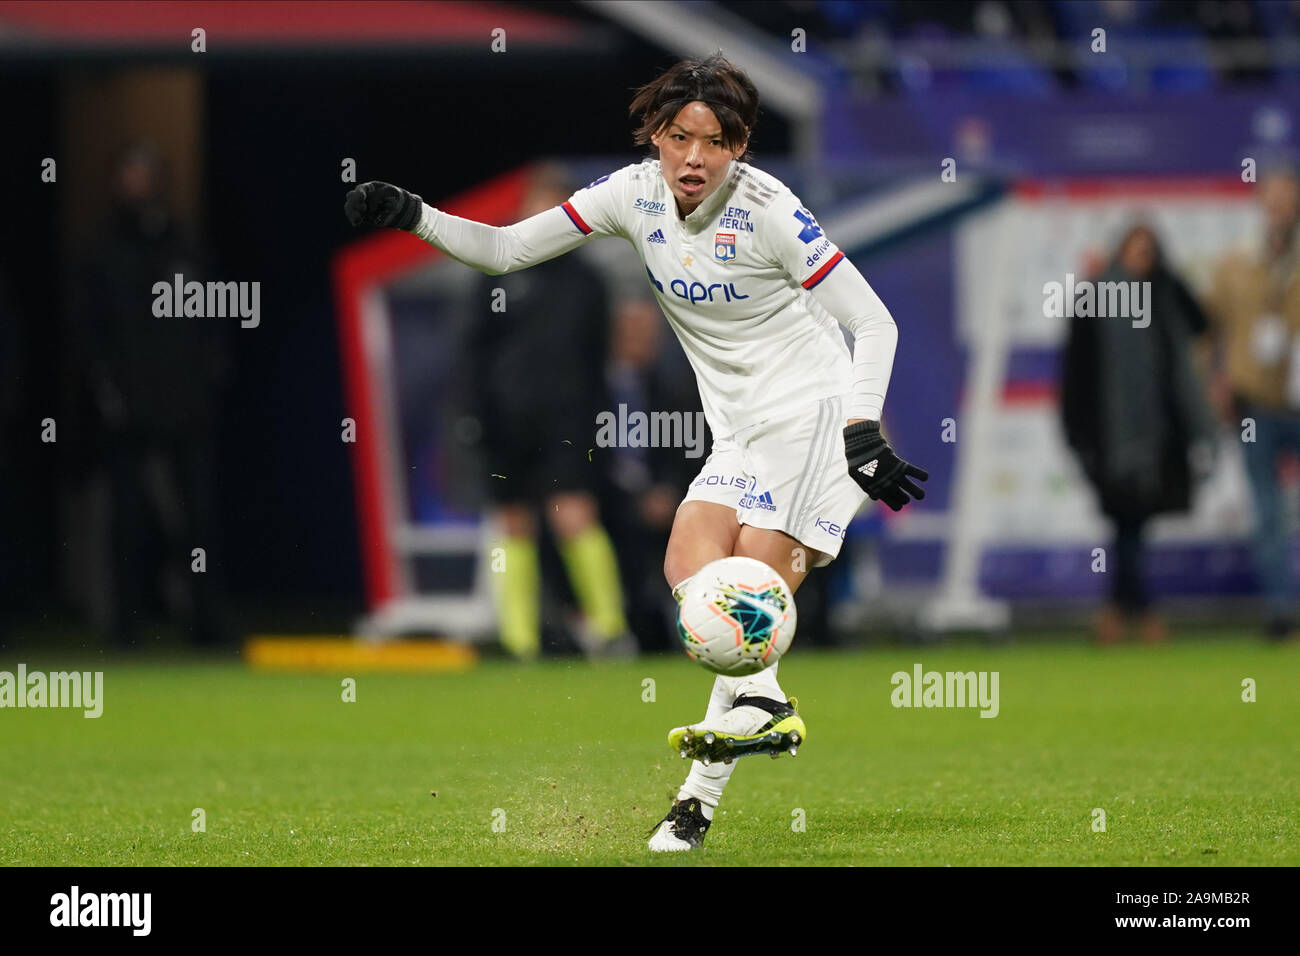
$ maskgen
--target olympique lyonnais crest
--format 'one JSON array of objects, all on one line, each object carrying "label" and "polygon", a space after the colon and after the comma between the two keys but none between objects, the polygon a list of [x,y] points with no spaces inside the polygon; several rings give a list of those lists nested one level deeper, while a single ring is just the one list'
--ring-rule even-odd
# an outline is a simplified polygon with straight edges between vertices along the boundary
[{"label": "olympique lyonnais crest", "polygon": [[728,261],[736,257],[736,237],[734,233],[717,233],[715,236],[715,257],[720,261]]}]

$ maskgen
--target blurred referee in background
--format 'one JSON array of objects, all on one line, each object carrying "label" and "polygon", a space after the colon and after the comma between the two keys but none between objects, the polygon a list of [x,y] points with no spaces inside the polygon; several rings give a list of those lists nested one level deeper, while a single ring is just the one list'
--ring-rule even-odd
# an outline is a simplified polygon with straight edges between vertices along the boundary
[{"label": "blurred referee in background", "polygon": [[[505,539],[505,572],[494,575],[501,639],[506,648],[521,659],[535,658],[541,651],[541,563],[539,558],[537,508],[547,517],[583,618],[574,636],[588,655],[634,652],[635,645],[628,633],[617,561],[609,536],[600,521],[595,492],[599,467],[593,463],[596,414],[610,406],[603,379],[610,312],[607,289],[601,275],[576,256],[561,256],[525,271],[481,278],[474,291],[468,345],[472,409],[482,426],[482,449],[488,473],[487,491]],[[563,204],[576,188],[562,167],[545,163],[535,169],[518,211],[519,220]]]}]

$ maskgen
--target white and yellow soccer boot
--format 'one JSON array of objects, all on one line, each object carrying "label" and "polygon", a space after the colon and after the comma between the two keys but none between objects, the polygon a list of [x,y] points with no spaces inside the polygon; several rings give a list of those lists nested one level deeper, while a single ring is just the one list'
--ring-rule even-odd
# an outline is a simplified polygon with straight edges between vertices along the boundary
[{"label": "white and yellow soccer boot", "polygon": [[669,746],[682,757],[701,761],[706,766],[715,761],[729,763],[742,756],[769,754],[775,758],[785,751],[794,757],[807,736],[805,724],[797,712],[797,698],[785,702],[766,697],[742,696],[736,699],[731,709],[714,719],[707,719],[698,724],[675,728],[668,735]]}]

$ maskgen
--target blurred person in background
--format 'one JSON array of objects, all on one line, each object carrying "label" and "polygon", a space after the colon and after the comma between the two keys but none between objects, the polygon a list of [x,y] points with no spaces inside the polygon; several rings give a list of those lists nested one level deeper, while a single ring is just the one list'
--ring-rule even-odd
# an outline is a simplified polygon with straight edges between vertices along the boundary
[{"label": "blurred person in background", "polygon": [[[478,314],[472,316],[468,346],[473,412],[481,424],[483,449],[489,474],[487,489],[505,538],[505,573],[495,574],[501,641],[512,654],[528,660],[541,653],[542,603],[537,511],[540,507],[549,523],[584,620],[575,636],[585,652],[592,654],[631,651],[616,554],[600,518],[595,489],[600,467],[592,462],[596,415],[610,406],[602,378],[611,316],[604,278],[578,257],[561,257],[524,272],[479,278],[474,294]],[[534,171],[517,215],[524,220],[565,202],[574,187],[561,167],[545,164]]]},{"label": "blurred person in background", "polygon": [[11,623],[8,618],[19,599],[19,587],[26,577],[19,568],[27,547],[23,514],[26,494],[25,479],[28,469],[18,463],[32,460],[21,454],[20,449],[25,446],[30,453],[39,447],[39,420],[32,420],[27,428],[22,424],[23,380],[26,358],[22,323],[13,304],[5,274],[0,273],[0,463],[0,524],[6,531],[0,538],[0,642],[4,639]]},{"label": "blurred person in background", "polygon": [[668,412],[691,418],[697,457],[688,457],[689,448],[659,447],[618,447],[610,450],[608,472],[618,499],[610,502],[611,526],[624,574],[630,623],[642,651],[660,651],[675,647],[676,601],[663,589],[662,560],[677,509],[702,460],[698,455],[710,442],[693,376],[685,362],[672,363],[664,348],[662,314],[655,303],[643,298],[627,298],[616,307],[606,377],[612,409],[616,414],[622,404],[628,412]]},{"label": "blurred person in background", "polygon": [[1166,639],[1166,623],[1153,607],[1144,569],[1146,529],[1153,515],[1190,510],[1194,463],[1203,464],[1213,428],[1194,360],[1194,341],[1206,331],[1207,319],[1181,279],[1167,265],[1157,235],[1148,224],[1131,226],[1098,282],[1148,282],[1146,324],[1135,325],[1128,317],[1075,317],[1071,320],[1063,373],[1062,408],[1067,439],[1098,496],[1101,509],[1115,526],[1115,539],[1107,569],[1111,592],[1094,625],[1098,643],[1115,643],[1135,623],[1144,641],[1155,643]]},{"label": "blurred person in background", "polygon": [[[218,578],[220,563],[214,493],[218,389],[228,373],[223,319],[154,316],[154,284],[180,275],[205,282],[205,259],[177,222],[168,202],[165,158],[151,142],[138,142],[123,150],[112,170],[113,208],[108,220],[91,238],[72,285],[72,329],[84,330],[76,363],[81,372],[97,450],[97,468],[106,480],[109,496],[106,532],[95,536],[106,544],[95,568],[109,579],[95,589],[93,615],[112,642],[127,648],[140,642],[144,624],[163,607],[199,646],[218,643],[224,636]],[[192,570],[192,549],[202,547],[207,567],[203,574]]]},{"label": "blurred person in background", "polygon": [[1295,624],[1294,589],[1289,532],[1279,487],[1278,466],[1284,454],[1300,454],[1300,253],[1295,236],[1300,215],[1300,179],[1292,166],[1268,171],[1257,185],[1263,216],[1263,232],[1227,254],[1217,268],[1208,303],[1217,358],[1212,396],[1218,414],[1242,432],[1243,454],[1255,509],[1254,556],[1266,607],[1266,634],[1277,641],[1291,637]]}]

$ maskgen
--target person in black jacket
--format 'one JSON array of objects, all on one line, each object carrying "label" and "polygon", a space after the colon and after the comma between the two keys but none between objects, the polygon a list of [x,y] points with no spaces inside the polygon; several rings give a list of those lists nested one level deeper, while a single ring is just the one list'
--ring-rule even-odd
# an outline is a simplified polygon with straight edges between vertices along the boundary
[{"label": "person in black jacket", "polygon": [[[154,315],[154,284],[180,273],[188,280],[208,280],[208,257],[176,220],[167,197],[165,160],[156,146],[144,140],[127,146],[113,167],[113,206],[82,255],[71,293],[72,328],[79,334],[74,346],[98,461],[110,491],[108,551],[96,565],[108,578],[108,605],[93,611],[114,644],[129,647],[151,640],[144,627],[157,607],[165,606],[195,644],[212,645],[225,639],[216,507],[216,434],[221,389],[229,374],[227,322],[221,319]],[[191,552],[199,546],[206,552],[205,572],[194,572]]]},{"label": "person in black jacket", "polygon": [[1164,620],[1153,610],[1143,569],[1145,529],[1152,515],[1190,510],[1194,460],[1203,461],[1211,430],[1211,421],[1192,356],[1194,339],[1207,331],[1207,318],[1180,278],[1166,264],[1157,236],[1151,227],[1142,223],[1127,230],[1112,261],[1098,282],[1148,282],[1147,315],[1135,324],[1134,316],[1074,317],[1070,326],[1063,373],[1062,408],[1066,437],[1098,497],[1101,509],[1115,524],[1115,543],[1107,568],[1111,584],[1110,601],[1097,617],[1096,638],[1103,644],[1120,639],[1127,623],[1137,619],[1143,639],[1155,643],[1165,638]]},{"label": "person in black jacket", "polygon": [[[536,511],[544,511],[584,619],[574,637],[591,654],[631,650],[616,554],[601,521],[595,491],[600,468],[595,439],[597,414],[610,406],[602,378],[610,318],[607,287],[601,275],[578,256],[564,256],[517,273],[484,277],[475,284],[468,351],[472,412],[481,425],[488,494],[505,536],[505,571],[496,576],[501,639],[506,648],[521,659],[535,658],[541,651],[541,578]],[[574,189],[561,167],[544,164],[535,170],[518,213],[524,219],[563,203]]]}]

